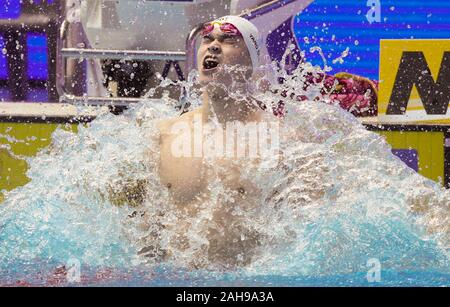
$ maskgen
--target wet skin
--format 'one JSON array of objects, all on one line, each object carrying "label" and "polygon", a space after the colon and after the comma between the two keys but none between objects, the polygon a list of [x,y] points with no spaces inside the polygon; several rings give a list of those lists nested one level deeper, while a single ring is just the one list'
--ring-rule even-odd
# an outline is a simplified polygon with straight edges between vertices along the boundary
[{"label": "wet skin", "polygon": [[[191,132],[185,139],[194,147],[194,120],[199,120],[204,124],[209,123],[213,113],[219,122],[225,126],[227,122],[236,120],[244,122],[249,121],[257,121],[262,111],[258,111],[247,106],[248,101],[232,101],[220,86],[214,86],[213,81],[217,80],[228,89],[232,79],[245,83],[251,75],[251,59],[242,37],[232,36],[222,33],[217,27],[207,36],[202,38],[197,57],[199,80],[203,90],[203,105],[198,108],[179,117],[159,122],[160,138],[160,178],[163,185],[168,188],[173,202],[180,211],[186,213],[186,221],[191,217],[195,217],[198,212],[198,206],[205,203],[210,197],[209,184],[214,183],[217,177],[231,198],[215,200],[212,221],[215,227],[206,229],[209,242],[207,254],[209,261],[227,266],[235,266],[250,263],[254,248],[260,244],[259,234],[250,228],[230,211],[236,206],[246,209],[257,204],[256,198],[259,193],[257,187],[241,177],[239,169],[242,165],[234,163],[236,159],[219,157],[206,161],[205,157],[199,156],[178,157],[173,154],[172,145],[179,134],[173,132],[173,127],[184,122]],[[240,65],[248,68],[245,74],[237,74],[232,76],[221,73],[220,67],[204,65],[207,58],[219,65]],[[175,231],[180,238],[184,237],[190,223],[180,220]],[[179,243],[186,240],[179,240],[174,244],[180,252]],[[247,240],[240,240],[244,234]],[[244,250],[245,257],[239,257]]]},{"label": "wet skin", "polygon": [[[203,98],[204,102],[203,106],[193,111],[186,113],[179,117],[161,122],[159,126],[161,136],[160,143],[161,147],[160,176],[162,182],[171,192],[174,202],[183,206],[202,199],[202,197],[207,197],[206,190],[208,179],[208,171],[202,157],[175,157],[171,151],[172,144],[177,135],[172,133],[172,129],[177,123],[185,122],[192,130],[190,143],[193,144],[193,125],[195,117],[201,118],[203,122],[208,122],[210,118],[212,105],[217,116],[224,121],[231,120],[239,120],[238,116],[246,102],[239,102],[229,101],[222,89],[210,84],[215,80],[228,87],[231,77],[221,74],[220,68],[216,67],[208,69],[205,65],[205,59],[211,59],[219,65],[237,65],[248,67],[247,73],[243,77],[240,73],[232,78],[236,79],[249,78],[251,74],[251,60],[246,46],[241,36],[234,36],[221,32],[217,26],[211,33],[203,37],[198,51],[197,58],[200,84],[203,86],[204,92]],[[250,187],[248,183],[240,181],[238,169],[225,159],[218,159],[214,162],[227,168],[223,175],[223,182],[229,188],[237,191],[243,196],[256,188]]]}]

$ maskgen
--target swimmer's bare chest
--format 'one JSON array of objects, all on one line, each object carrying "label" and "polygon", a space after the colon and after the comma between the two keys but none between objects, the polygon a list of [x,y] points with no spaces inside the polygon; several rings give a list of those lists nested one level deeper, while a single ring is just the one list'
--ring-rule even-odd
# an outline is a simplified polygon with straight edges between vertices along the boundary
[{"label": "swimmer's bare chest", "polygon": [[194,201],[202,196],[206,189],[206,184],[204,176],[204,168],[200,159],[178,158],[173,158],[166,152],[162,151],[161,155],[160,176],[162,184],[168,189],[171,195],[176,202],[186,204]]},{"label": "swimmer's bare chest", "polygon": [[255,187],[247,180],[242,180],[238,165],[229,160],[214,160],[214,167],[205,163],[202,158],[174,158],[170,153],[167,147],[163,146],[161,151],[160,170],[160,176],[161,182],[168,190],[176,204],[185,205],[198,201],[208,197],[209,193],[208,185],[213,184],[215,180],[219,180],[223,187],[232,191],[236,191],[237,201],[245,198],[250,193],[254,196]]},{"label": "swimmer's bare chest", "polygon": [[[185,205],[196,201],[200,201],[204,198],[208,197],[209,193],[208,187],[214,180],[218,179],[225,189],[238,192],[239,198],[245,199],[248,194],[254,194],[255,188],[248,180],[243,180],[240,175],[239,164],[232,159],[210,159],[208,164],[200,157],[174,157],[172,145],[176,138],[166,126],[161,133],[160,146],[160,178],[161,182],[169,191],[175,203]],[[191,140],[192,145],[194,140]]]},{"label": "swimmer's bare chest", "polygon": [[163,150],[161,158],[160,174],[162,184],[169,189],[171,195],[177,204],[188,204],[196,201],[200,201],[209,195],[208,185],[217,179],[223,187],[232,191],[236,191],[238,196],[245,197],[249,192],[254,190],[252,184],[241,178],[239,170],[237,166],[228,161],[218,161],[213,170],[211,170],[211,166],[207,166],[200,158],[173,158],[165,155]]}]

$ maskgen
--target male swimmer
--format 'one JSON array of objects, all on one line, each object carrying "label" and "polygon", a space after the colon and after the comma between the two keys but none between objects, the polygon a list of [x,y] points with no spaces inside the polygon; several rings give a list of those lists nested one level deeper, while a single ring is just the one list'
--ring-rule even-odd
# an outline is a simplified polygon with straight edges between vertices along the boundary
[{"label": "male swimmer", "polygon": [[[241,123],[240,128],[250,123],[260,123],[267,115],[250,95],[246,95],[246,87],[256,69],[260,64],[259,56],[260,50],[260,34],[254,25],[245,19],[234,16],[225,16],[204,25],[197,57],[199,80],[202,87],[202,105],[193,111],[188,112],[177,118],[161,122],[159,126],[161,137],[160,177],[163,185],[169,189],[169,193],[175,206],[188,217],[195,217],[199,210],[211,197],[211,184],[218,179],[229,197],[216,199],[213,205],[212,222],[214,226],[206,230],[208,242],[206,253],[210,262],[219,263],[226,267],[246,264],[250,261],[253,252],[260,241],[257,231],[249,228],[233,212],[233,207],[248,208],[257,204],[258,189],[247,180],[241,179],[239,158],[246,158],[245,154],[239,157],[237,146],[238,140],[233,131],[231,151],[227,148],[228,155],[208,155],[205,149],[206,144],[200,144],[200,150],[196,146],[205,140],[206,127],[213,127],[222,137],[230,123]],[[184,220],[177,224],[178,240],[171,245],[182,252],[182,242],[190,241],[185,238],[190,223],[183,226]],[[176,145],[184,142],[189,149],[181,155],[177,151]],[[270,115],[270,121],[277,121],[276,117]],[[199,136],[198,126],[203,127]],[[232,96],[241,91],[241,96]]]},{"label": "male swimmer", "polygon": [[[249,147],[243,156],[238,154],[239,139],[233,133],[231,155],[207,156],[203,146],[197,146],[206,138],[202,130],[199,136],[197,127],[212,127],[217,131],[229,132],[226,127],[230,123],[240,122],[242,127],[252,123],[257,125],[266,122],[269,129],[276,130],[274,134],[267,134],[272,138],[269,143],[274,145],[273,138],[277,138],[277,124],[283,120],[264,111],[264,107],[247,92],[248,86],[252,81],[260,64],[261,37],[256,27],[246,19],[235,16],[225,16],[204,25],[197,57],[199,80],[202,87],[202,105],[193,111],[188,112],[177,118],[163,121],[159,124],[161,153],[160,158],[160,176],[162,184],[167,187],[173,202],[179,210],[184,212],[190,217],[194,217],[211,196],[211,183],[219,181],[228,192],[230,197],[223,198],[213,204],[215,208],[211,218],[214,226],[208,229],[208,242],[207,253],[210,261],[228,266],[244,265],[250,262],[254,251],[263,238],[257,230],[253,229],[232,212],[236,206],[246,210],[258,205],[260,190],[242,176],[242,158],[247,162],[257,161],[262,156],[249,156]],[[185,222],[181,221],[177,225],[179,253],[181,252],[185,242],[189,241],[186,237],[190,225],[180,226]],[[179,145],[185,145],[180,154]],[[262,140],[257,140],[253,144],[258,144]]]},{"label": "male swimmer", "polygon": [[[260,48],[260,36],[258,31],[252,23],[243,18],[235,16],[226,16],[204,25],[201,41],[197,55],[197,59],[200,83],[203,87],[202,106],[177,118],[160,123],[161,137],[161,155],[160,174],[163,184],[169,188],[175,202],[185,205],[199,198],[205,191],[207,184],[207,170],[204,163],[203,150],[200,154],[195,154],[195,150],[181,157],[174,152],[174,143],[179,136],[175,128],[181,123],[189,124],[192,133],[186,134],[188,144],[194,147],[196,134],[194,127],[196,120],[205,125],[214,120],[225,128],[226,124],[237,121],[244,123],[260,121],[264,113],[250,96],[243,95],[241,99],[230,97],[230,92],[238,90],[230,87],[241,85],[243,92],[253,73],[260,64],[259,58]],[[229,188],[237,190],[241,194],[247,194],[253,188],[238,180],[239,174],[233,167],[224,179]],[[224,71],[223,66],[227,66],[233,69],[231,73]],[[217,163],[226,163],[224,159],[218,159]]]},{"label": "male swimmer", "polygon": [[[161,155],[160,174],[162,181],[170,190],[175,201],[184,205],[197,199],[204,192],[207,184],[203,153],[198,154],[198,150],[193,148],[198,143],[195,139],[195,121],[201,121],[203,125],[215,120],[225,128],[227,123],[239,121],[244,124],[251,122],[256,123],[266,120],[277,121],[275,117],[268,119],[263,115],[269,113],[263,111],[264,106],[245,91],[254,78],[260,65],[260,51],[262,40],[256,27],[249,21],[243,18],[235,16],[225,16],[211,22],[206,23],[203,27],[201,42],[197,55],[197,59],[200,83],[203,87],[202,106],[177,118],[160,123],[161,139]],[[329,96],[338,101],[343,108],[351,111],[357,115],[368,112],[369,105],[376,103],[376,89],[373,83],[368,80],[348,74],[336,76],[323,76],[325,89],[331,88],[333,83],[337,83],[336,90]],[[179,128],[181,123],[188,125],[191,131],[185,135],[186,142],[193,150],[181,157],[174,152],[174,147],[180,138]],[[239,172],[229,168],[226,182],[230,188],[237,190],[246,195],[248,189],[253,189],[245,183],[238,180]],[[229,166],[226,159],[217,159],[216,164],[224,163]],[[231,71],[224,69],[224,66],[231,67]],[[311,84],[321,80],[310,80]],[[302,87],[308,87],[307,81]],[[244,94],[236,96],[239,91]],[[303,100],[300,95],[297,100]],[[258,139],[255,143],[262,141]]]}]

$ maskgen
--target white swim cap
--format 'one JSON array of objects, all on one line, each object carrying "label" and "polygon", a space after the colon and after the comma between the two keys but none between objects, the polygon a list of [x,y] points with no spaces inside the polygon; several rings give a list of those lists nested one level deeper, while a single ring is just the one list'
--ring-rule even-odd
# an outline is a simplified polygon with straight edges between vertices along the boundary
[{"label": "white swim cap", "polygon": [[260,56],[261,36],[256,26],[246,19],[241,17],[228,15],[228,16],[220,17],[212,22],[229,23],[235,26],[241,33],[250,55],[252,63],[253,71],[255,71],[260,65]]}]

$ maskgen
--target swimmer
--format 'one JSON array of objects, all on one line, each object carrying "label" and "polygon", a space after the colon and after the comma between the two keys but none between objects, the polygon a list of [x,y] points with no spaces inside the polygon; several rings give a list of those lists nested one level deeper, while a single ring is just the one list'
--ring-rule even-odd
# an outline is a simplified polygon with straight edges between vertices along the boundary
[{"label": "swimmer", "polygon": [[[204,24],[197,59],[199,75],[199,81],[203,90],[202,98],[203,102],[202,106],[177,118],[162,122],[159,127],[161,132],[161,155],[160,176],[165,186],[169,188],[176,201],[185,205],[194,200],[205,191],[207,184],[205,177],[204,159],[199,155],[192,154],[184,157],[175,157],[173,153],[173,145],[180,133],[172,133],[180,123],[185,123],[191,131],[190,138],[186,143],[193,147],[195,143],[194,121],[201,121],[202,125],[216,121],[224,126],[230,122],[238,121],[243,123],[260,122],[264,120],[275,121],[276,117],[267,118],[264,105],[252,97],[246,90],[251,87],[258,74],[257,69],[261,64],[260,56],[262,39],[258,30],[251,22],[243,18],[235,16],[226,16]],[[339,101],[342,108],[350,110],[356,115],[371,114],[369,105],[377,104],[376,86],[369,80],[349,74],[334,76],[322,76],[327,79],[324,83],[325,89],[331,89],[331,84],[338,83],[336,90],[330,94],[332,98]],[[233,189],[246,193],[248,189],[256,190],[238,180],[239,175],[236,169],[229,169],[228,182]],[[223,159],[217,159],[214,164],[224,164],[230,167],[230,162]],[[319,83],[323,80],[311,79],[302,86],[307,87],[309,83]],[[279,115],[283,113],[280,109],[281,104],[273,110],[275,115]],[[232,95],[239,91],[243,93],[238,100]],[[223,66],[236,68],[228,72]],[[297,100],[305,100],[300,95]],[[367,97],[367,92],[373,93]]]},{"label": "swimmer", "polygon": [[[249,182],[241,178],[237,156],[237,150],[233,149],[230,157],[218,156],[208,160],[202,149],[199,155],[194,153],[195,138],[199,136],[195,128],[197,124],[203,127],[215,127],[216,132],[224,132],[227,124],[239,122],[243,125],[261,122],[266,114],[252,97],[246,94],[246,86],[251,80],[255,70],[259,66],[260,36],[255,26],[244,18],[233,16],[225,16],[204,25],[197,57],[199,76],[199,82],[202,87],[202,102],[201,106],[176,118],[164,121],[159,124],[161,153],[160,160],[160,176],[162,184],[168,189],[174,204],[189,216],[195,216],[199,207],[210,197],[208,187],[217,178],[228,192],[231,199],[223,199],[216,204],[212,217],[215,226],[207,229],[209,242],[207,252],[209,261],[227,266],[241,265],[249,262],[254,248],[259,245],[260,238],[255,230],[247,228],[239,218],[233,215],[230,209],[236,206],[247,208],[257,203],[255,199],[259,190]],[[174,152],[174,144],[180,140],[188,145],[188,149],[194,149],[181,157]],[[178,238],[186,236],[188,225],[182,226],[181,220],[177,225]],[[184,126],[187,131],[184,136],[175,128]],[[240,91],[244,94],[240,97],[231,97],[230,92],[236,93]],[[180,250],[184,249],[182,242],[187,241],[179,239]],[[213,170],[221,169],[220,174],[211,174]],[[204,139],[203,129],[200,133],[200,139]],[[276,120],[275,116],[270,116],[270,120]],[[224,67],[229,67],[228,72]],[[242,237],[248,238],[242,241]]]},{"label": "swimmer", "polygon": [[[205,136],[201,130],[200,138],[196,127],[210,127],[214,133],[224,131],[227,124],[239,122],[244,126],[250,123],[260,124],[266,121],[268,127],[277,122],[281,125],[281,118],[265,111],[263,105],[259,102],[246,90],[256,78],[257,69],[260,65],[260,55],[261,37],[256,27],[246,19],[235,16],[226,16],[204,24],[197,56],[199,82],[202,88],[202,102],[201,106],[176,118],[159,122],[161,152],[159,169],[161,182],[168,190],[173,202],[179,210],[191,217],[195,217],[201,207],[211,198],[209,186],[218,180],[225,190],[229,191],[230,199],[224,198],[216,201],[212,217],[214,226],[208,230],[208,251],[209,261],[229,266],[244,265],[251,261],[252,254],[263,240],[263,236],[256,230],[249,227],[232,212],[232,208],[239,207],[248,210],[257,205],[261,191],[248,180],[244,179],[240,171],[243,161],[237,153],[237,148],[233,147],[231,156],[206,157],[203,148],[196,155],[196,145],[199,139],[203,143]],[[179,252],[186,248],[186,234],[190,226],[181,220],[177,224]],[[259,162],[258,158],[245,157],[245,163]],[[182,156],[176,149],[181,142],[185,144]],[[235,146],[239,141],[233,136]]]},{"label": "swimmer", "polygon": [[[186,123],[190,129],[188,144],[194,147],[195,140],[194,123],[199,120],[203,126],[214,121],[225,127],[226,123],[238,121],[244,123],[261,121],[265,112],[259,108],[251,96],[246,96],[240,100],[230,97],[228,89],[233,85],[244,89],[251,78],[254,71],[259,65],[260,35],[255,26],[244,18],[233,16],[226,16],[204,25],[199,49],[197,55],[199,81],[203,88],[202,101],[202,106],[177,118],[162,122],[159,127],[161,134],[161,153],[160,174],[162,182],[170,191],[175,201],[183,205],[187,205],[204,193],[207,185],[206,174],[203,153],[197,155],[178,157],[173,153],[173,144],[180,133],[173,133],[175,127],[181,123]],[[243,195],[255,189],[238,180],[239,175],[237,169],[223,159],[219,159],[215,162],[225,164],[231,167],[224,178],[229,187]],[[223,65],[239,68],[230,73],[224,72]]]}]

